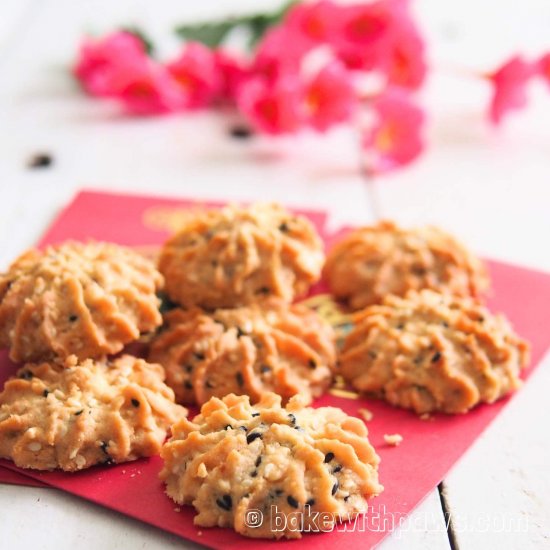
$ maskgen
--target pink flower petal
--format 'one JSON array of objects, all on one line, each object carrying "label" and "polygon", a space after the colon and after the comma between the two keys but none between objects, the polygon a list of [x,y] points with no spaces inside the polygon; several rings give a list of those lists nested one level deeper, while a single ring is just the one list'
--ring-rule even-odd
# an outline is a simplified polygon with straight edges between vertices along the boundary
[{"label": "pink flower petal", "polygon": [[424,114],[422,110],[412,102],[410,98],[402,89],[391,88],[372,102],[371,107],[376,119],[374,124],[364,133],[362,141],[363,148],[367,161],[367,169],[375,173],[386,172],[410,163],[418,157],[424,148],[422,133]]},{"label": "pink flower petal", "polygon": [[489,117],[492,123],[496,125],[500,124],[504,117],[508,115],[510,111],[518,110],[526,106],[527,102],[527,85],[534,74],[536,67],[522,59],[520,55],[513,57],[505,63],[488,77],[493,86],[493,94],[489,109]]},{"label": "pink flower petal", "polygon": [[303,94],[299,80],[287,78],[272,82],[260,77],[254,77],[241,85],[238,98],[238,106],[240,110],[249,120],[252,125],[260,131],[271,134],[279,134],[292,132],[296,130],[303,124],[304,118],[302,110]]},{"label": "pink flower petal", "polygon": [[167,65],[167,70],[173,78],[180,85],[182,93],[185,98],[185,107],[190,108],[197,108],[204,107],[212,103],[222,92],[223,82],[218,66],[215,53],[204,45],[196,42],[188,42],[178,58]]},{"label": "pink flower petal", "polygon": [[357,104],[357,97],[353,85],[351,76],[341,63],[333,61],[321,69],[307,85],[305,93],[305,99],[308,122],[317,130],[324,131],[333,125],[348,120],[354,112]]}]

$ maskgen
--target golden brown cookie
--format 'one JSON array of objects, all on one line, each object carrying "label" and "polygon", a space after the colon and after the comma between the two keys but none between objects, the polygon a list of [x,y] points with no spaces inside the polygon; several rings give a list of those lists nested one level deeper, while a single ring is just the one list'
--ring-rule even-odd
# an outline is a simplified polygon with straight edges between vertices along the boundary
[{"label": "golden brown cookie", "polygon": [[488,288],[488,276],[483,263],[454,238],[437,227],[429,226],[406,230],[389,221],[384,221],[374,225],[357,229],[350,232],[329,251],[322,275],[335,296],[347,302],[352,309],[356,310],[382,301],[387,294],[403,296],[409,289],[418,290],[426,288],[459,296],[478,296]]},{"label": "golden brown cookie", "polygon": [[179,232],[166,243],[161,253],[159,267],[166,280],[166,289],[171,300],[186,307],[196,306],[212,309],[224,307],[235,307],[255,302],[268,296],[279,297],[289,302],[295,297],[306,293],[310,286],[319,279],[324,256],[321,241],[312,224],[306,218],[292,214],[280,206],[273,204],[255,204],[247,208],[232,207],[195,213],[184,223]]},{"label": "golden brown cookie", "polygon": [[205,404],[193,422],[182,420],[172,427],[173,438],[164,445],[161,454],[165,464],[160,476],[167,486],[167,493],[177,504],[192,504],[198,512],[194,519],[195,525],[229,527],[246,536],[260,538],[299,538],[302,530],[316,531],[329,530],[337,521],[347,519],[367,509],[367,500],[384,490],[378,481],[378,457],[367,438],[368,432],[362,420],[347,416],[341,409],[330,407],[306,408],[296,396],[282,409],[279,395],[266,394],[256,406],[251,406],[247,396],[228,395],[223,400],[213,398]]},{"label": "golden brown cookie", "polygon": [[9,380],[0,396],[0,457],[10,459],[19,467],[43,470],[61,469],[67,471],[76,471],[98,464],[120,463],[158,454],[171,424],[185,416],[187,411],[174,403],[174,393],[163,382],[164,375],[162,367],[125,354],[111,362],[86,360],[79,364],[75,356],[68,357],[63,364],[49,363],[27,364],[19,370],[16,377]]},{"label": "golden brown cookie", "polygon": [[174,389],[178,402],[202,404],[213,396],[222,397],[230,393],[250,395],[254,402],[270,390],[282,396],[284,400],[300,392],[308,402],[323,392],[331,382],[335,356],[334,331],[316,312],[304,306],[286,304],[274,299],[261,306],[257,304],[235,309],[217,310],[210,314],[198,309],[186,311],[177,309],[165,314],[167,327],[152,341],[149,360],[163,365],[166,369],[168,385]]},{"label": "golden brown cookie", "polygon": [[82,359],[120,352],[124,345],[139,338],[140,334],[154,330],[162,322],[156,290],[162,286],[162,277],[151,262],[130,249],[110,243],[92,242],[88,243],[69,242],[60,245],[47,247],[44,251],[30,250],[18,258],[5,274],[0,274],[0,346],[10,347],[10,358],[15,361],[34,361],[68,357],[73,354]]},{"label": "golden brown cookie", "polygon": [[427,290],[419,292],[411,291],[403,298],[388,296],[381,305],[371,306],[356,315],[355,326],[346,339],[339,360],[341,374],[358,390],[384,399],[396,406],[413,410],[419,414],[440,411],[448,413],[464,413],[479,403],[491,403],[518,388],[521,383],[519,375],[528,362],[528,344],[515,334],[503,316],[493,314],[472,299],[454,297]]}]

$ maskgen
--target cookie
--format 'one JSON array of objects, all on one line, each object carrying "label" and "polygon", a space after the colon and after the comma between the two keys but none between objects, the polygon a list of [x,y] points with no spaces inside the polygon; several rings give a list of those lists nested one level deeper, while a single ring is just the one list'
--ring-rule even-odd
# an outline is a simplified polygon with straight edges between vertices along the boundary
[{"label": "cookie", "polygon": [[357,314],[354,327],[345,340],[339,359],[340,371],[355,389],[384,399],[393,405],[412,410],[419,414],[441,411],[448,413],[465,413],[479,403],[492,403],[521,386],[520,371],[528,364],[528,344],[515,334],[505,318],[491,313],[472,299],[454,297],[427,290],[419,292],[411,291],[403,298],[389,295],[381,305],[372,306]]},{"label": "cookie", "polygon": [[197,306],[209,309],[237,307],[255,302],[269,296],[278,297],[290,302],[297,296],[305,294],[311,285],[319,279],[324,258],[322,243],[313,226],[306,218],[292,214],[280,206],[273,204],[255,204],[247,208],[230,207],[191,214],[178,233],[163,246],[159,261],[159,268],[166,280],[166,290],[171,300],[186,307]]},{"label": "cookie", "polygon": [[404,229],[387,220],[372,226],[363,227],[350,232],[329,251],[323,272],[323,276],[334,295],[355,310],[381,302],[387,294],[404,296],[408,290],[430,289],[464,297],[470,296],[477,297],[488,288],[488,277],[484,264],[453,237],[437,227],[428,226],[412,229]]},{"label": "cookie", "polygon": [[92,242],[88,243],[69,242],[49,247],[42,251],[32,250],[25,253],[14,262],[6,273],[0,275],[0,347],[10,347],[10,358],[15,362],[38,361],[75,355],[80,359],[93,358],[120,352],[124,345],[139,338],[141,333],[152,331],[162,322],[156,290],[162,286],[162,277],[151,262],[130,249],[110,243]]},{"label": "cookie", "polygon": [[348,519],[367,509],[367,499],[379,494],[383,489],[378,480],[379,459],[367,437],[367,429],[362,421],[348,416],[339,408],[327,407],[315,409],[305,407],[298,397],[292,398],[286,408],[281,407],[281,398],[273,394],[265,394],[256,406],[251,406],[248,397],[229,395],[222,399],[213,398],[203,405],[201,412],[192,422],[183,419],[172,427],[173,435],[160,452],[165,464],[160,476],[166,484],[167,493],[177,504],[192,504],[197,512],[193,523],[205,527],[229,527],[246,536],[260,538],[299,538],[302,531],[328,531],[340,520]]},{"label": "cookie", "polygon": [[179,403],[204,403],[213,396],[222,397],[230,393],[250,395],[254,402],[267,392],[272,391],[282,396],[285,401],[299,392],[309,402],[315,397],[321,395],[331,382],[335,356],[334,331],[317,313],[302,305],[288,305],[278,300],[272,300],[263,305],[256,304],[235,309],[217,310],[210,314],[199,309],[187,310],[175,309],[165,314],[166,328],[152,340],[149,360],[164,365],[168,384],[174,391]]},{"label": "cookie", "polygon": [[97,464],[120,463],[158,454],[165,440],[169,426],[186,415],[186,409],[174,403],[173,391],[163,383],[164,374],[161,366],[150,364],[127,354],[111,362],[86,360],[79,364],[75,356],[68,357],[63,364],[51,363],[27,364],[19,370],[16,377],[9,380],[0,396],[0,457],[10,459],[19,467],[43,470],[61,469],[67,471],[81,470]]}]

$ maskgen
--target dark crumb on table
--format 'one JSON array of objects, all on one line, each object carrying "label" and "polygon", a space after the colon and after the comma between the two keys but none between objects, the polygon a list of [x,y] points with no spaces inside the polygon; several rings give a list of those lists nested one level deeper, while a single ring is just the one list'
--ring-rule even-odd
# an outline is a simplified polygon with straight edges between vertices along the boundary
[{"label": "dark crumb on table", "polygon": [[234,125],[229,129],[229,133],[231,137],[238,139],[247,139],[253,136],[253,132],[248,126],[242,125]]},{"label": "dark crumb on table", "polygon": [[44,153],[36,153],[29,158],[27,162],[27,167],[32,169],[45,168],[51,166],[53,163],[53,158],[50,154]]}]

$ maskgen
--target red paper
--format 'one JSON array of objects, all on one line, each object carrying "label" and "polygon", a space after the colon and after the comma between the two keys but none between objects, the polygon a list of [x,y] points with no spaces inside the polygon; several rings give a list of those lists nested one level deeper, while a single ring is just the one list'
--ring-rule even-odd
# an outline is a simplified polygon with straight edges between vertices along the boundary
[{"label": "red paper", "polygon": [[[412,413],[390,407],[382,402],[364,399],[357,400],[341,398],[328,394],[315,402],[315,406],[330,405],[339,406],[349,414],[358,415],[358,409],[365,407],[374,412],[374,419],[368,423],[370,438],[381,457],[380,478],[386,489],[380,497],[371,501],[372,512],[355,524],[345,523],[331,533],[305,535],[300,541],[278,541],[277,548],[300,544],[301,548],[347,549],[351,547],[369,548],[379,543],[444,477],[453,465],[506,404],[508,398],[490,406],[482,405],[466,415],[454,416],[439,415],[428,421],[421,420]],[[243,538],[230,530],[199,528],[192,525],[194,510],[190,507],[179,507],[166,497],[157,476],[161,466],[161,458],[155,457],[128,464],[107,467],[99,466],[74,474],[24,471],[26,475],[186,538],[214,548],[255,548],[276,543]],[[42,245],[71,238],[81,239],[92,238],[109,240],[128,245],[158,244],[166,237],[166,231],[154,230],[142,224],[144,211],[156,206],[171,207],[190,202],[84,192],[61,215],[42,240]],[[493,294],[489,301],[491,310],[505,312],[518,332],[532,343],[532,366],[525,372],[526,377],[541,359],[549,344],[546,326],[550,326],[550,275],[497,262],[489,262],[493,285]],[[400,432],[404,439],[399,447],[391,447],[384,444],[383,435]],[[0,379],[7,377],[14,370],[5,353],[0,356]],[[314,219],[322,234],[324,217],[318,214]],[[21,472],[8,461],[0,461],[0,466]]]}]

